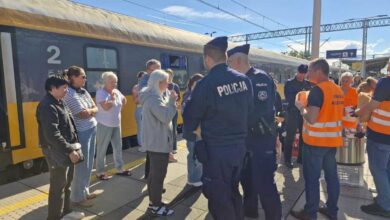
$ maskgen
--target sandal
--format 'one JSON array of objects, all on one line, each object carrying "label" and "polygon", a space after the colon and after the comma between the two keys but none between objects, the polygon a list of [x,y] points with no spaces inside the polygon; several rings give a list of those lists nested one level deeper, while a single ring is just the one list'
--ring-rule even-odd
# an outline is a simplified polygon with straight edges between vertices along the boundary
[{"label": "sandal", "polygon": [[116,175],[125,176],[131,176],[132,174],[130,170],[125,170],[127,171],[117,172]]},{"label": "sandal", "polygon": [[150,213],[155,216],[172,216],[174,214],[174,210],[170,209],[166,206],[164,205],[160,205],[162,206],[151,206],[149,209]]},{"label": "sandal", "polygon": [[104,181],[108,180],[112,178],[112,176],[109,176],[105,174],[98,174],[100,175],[96,175],[99,180],[103,180]]}]

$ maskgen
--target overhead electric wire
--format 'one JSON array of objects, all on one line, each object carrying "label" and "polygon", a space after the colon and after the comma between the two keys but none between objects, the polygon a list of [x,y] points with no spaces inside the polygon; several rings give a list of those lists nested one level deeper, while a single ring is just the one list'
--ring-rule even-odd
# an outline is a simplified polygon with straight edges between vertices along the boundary
[{"label": "overhead electric wire", "polygon": [[223,9],[218,6],[216,6],[207,2],[203,0],[196,0],[210,7],[223,12],[230,15],[231,16],[246,22],[253,25],[261,28],[267,31],[269,31],[271,30],[263,26],[257,24],[245,18],[235,14],[229,11]]},{"label": "overhead electric wire", "polygon": [[[234,13],[221,8],[218,6],[216,6],[203,0],[196,0],[210,7],[223,12],[231,16],[246,22],[253,25],[261,28],[267,31],[271,31],[271,30],[265,27],[255,23],[241,16],[234,14]],[[285,37],[285,38],[295,42],[303,45],[303,43],[298,42],[288,37]],[[246,6],[243,7],[247,8]]]},{"label": "overhead electric wire", "polygon": [[248,10],[264,18],[265,18],[270,21],[286,28],[290,28],[289,27],[269,17],[264,15],[259,12],[252,9],[239,2],[235,0],[230,0],[234,3],[238,5],[239,5],[247,10]]},{"label": "overhead electric wire", "polygon": [[178,16],[163,12],[154,8],[129,0],[121,0],[124,2],[135,5],[139,7],[141,7],[158,13],[174,17],[182,20],[188,22],[196,24],[202,26],[210,28],[224,32],[228,34],[232,33],[228,31],[220,28],[205,24],[194,21]]}]

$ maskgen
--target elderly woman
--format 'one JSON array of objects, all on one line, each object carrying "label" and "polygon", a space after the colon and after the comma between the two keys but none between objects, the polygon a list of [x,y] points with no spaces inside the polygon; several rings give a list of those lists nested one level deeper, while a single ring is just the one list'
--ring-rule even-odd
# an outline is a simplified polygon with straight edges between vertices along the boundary
[{"label": "elderly woman", "polygon": [[96,127],[97,123],[95,117],[98,110],[88,91],[83,88],[85,86],[86,78],[85,72],[82,68],[75,66],[71,66],[64,72],[70,83],[67,95],[64,97],[64,101],[71,111],[74,118],[78,136],[84,157],[84,161],[75,165],[74,176],[71,187],[71,194],[70,199],[75,205],[83,207],[88,207],[92,206],[91,199],[95,198],[98,194],[90,193],[89,190],[90,178],[94,161],[96,134]]},{"label": "elderly woman", "polygon": [[348,72],[346,72],[341,75],[340,80],[340,85],[342,90],[344,94],[344,109],[343,126],[348,137],[353,137],[353,136],[356,131],[357,123],[357,119],[354,117],[349,116],[355,111],[353,110],[357,108],[358,100],[358,95],[356,89],[352,87],[351,86],[353,82],[353,77],[352,73]]},{"label": "elderly woman", "polygon": [[99,112],[96,115],[97,123],[97,136],[96,141],[97,145],[96,168],[97,177],[101,180],[107,180],[111,178],[104,173],[105,158],[108,145],[110,142],[113,149],[113,153],[115,166],[118,175],[130,176],[131,172],[128,170],[123,170],[122,148],[121,127],[121,112],[122,106],[126,104],[126,98],[117,88],[116,90],[118,80],[116,74],[112,72],[106,72],[102,74],[104,86],[96,92],[96,100]]},{"label": "elderly woman", "polygon": [[[163,184],[167,171],[169,159],[169,154],[173,149],[173,133],[172,120],[176,113],[176,105],[177,95],[175,91],[173,91],[167,92],[168,84],[168,74],[162,70],[154,70],[151,74],[146,88],[142,89],[139,95],[141,105],[143,106],[142,117],[142,143],[148,154],[150,163],[150,169],[147,181],[150,204],[148,210],[150,212],[154,215],[161,216],[169,216],[175,212],[167,207],[161,201],[162,198]],[[166,91],[168,95],[164,94]]]}]

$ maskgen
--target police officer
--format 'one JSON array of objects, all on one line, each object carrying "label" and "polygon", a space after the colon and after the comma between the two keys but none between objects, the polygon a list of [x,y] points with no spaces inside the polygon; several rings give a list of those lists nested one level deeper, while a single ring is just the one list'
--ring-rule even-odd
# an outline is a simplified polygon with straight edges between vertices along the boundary
[{"label": "police officer", "polygon": [[308,70],[308,66],[302,63],[298,68],[294,78],[290,79],[285,83],[284,90],[285,98],[288,103],[286,121],[286,137],[284,145],[284,161],[287,168],[293,168],[293,165],[291,161],[292,151],[292,145],[294,141],[296,133],[298,127],[300,136],[299,140],[299,153],[297,162],[301,164],[301,160],[302,144],[303,144],[302,137],[302,130],[303,120],[298,110],[295,106],[295,98],[298,92],[303,91],[309,91],[311,87],[311,83],[305,79],[305,75]]},{"label": "police officer", "polygon": [[244,212],[247,217],[258,218],[258,198],[260,195],[260,200],[265,213],[266,220],[280,220],[282,215],[281,208],[281,202],[274,179],[274,173],[277,167],[276,160],[276,144],[275,109],[274,107],[276,95],[276,89],[273,79],[265,72],[250,66],[248,56],[250,44],[236,47],[228,51],[228,63],[230,67],[244,74],[251,79],[254,96],[252,101],[254,105],[248,120],[248,135],[246,140],[247,154],[243,169],[242,184],[244,192]]},{"label": "police officer", "polygon": [[245,138],[247,135],[247,125],[248,115],[252,106],[252,87],[249,78],[228,67],[226,63],[227,59],[226,51],[227,47],[227,37],[218,37],[207,43],[204,47],[204,63],[209,72],[201,81],[199,81],[186,105],[183,115],[186,133],[195,133],[199,125],[201,129],[201,135],[202,141],[196,142],[195,151],[197,158],[203,165],[203,175],[202,179],[203,185],[203,194],[208,200],[208,209],[215,220],[235,220],[243,219],[242,204],[242,198],[239,192],[238,188],[243,160],[245,153]]}]

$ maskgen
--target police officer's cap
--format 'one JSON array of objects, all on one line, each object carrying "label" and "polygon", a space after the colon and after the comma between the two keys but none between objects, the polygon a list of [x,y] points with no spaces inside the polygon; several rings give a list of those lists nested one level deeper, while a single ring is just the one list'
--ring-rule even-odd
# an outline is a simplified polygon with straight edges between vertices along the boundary
[{"label": "police officer's cap", "polygon": [[242,53],[247,55],[249,54],[250,44],[246,44],[244,45],[238,46],[227,51],[227,53],[228,57],[229,57],[236,53]]},{"label": "police officer's cap", "polygon": [[304,64],[300,64],[302,65],[299,65],[297,69],[298,73],[302,73],[306,74],[308,71],[308,65]]},{"label": "police officer's cap", "polygon": [[205,46],[209,46],[219,49],[224,52],[226,51],[228,46],[228,41],[227,43],[228,38],[225,36],[221,37],[217,37],[208,42]]}]

